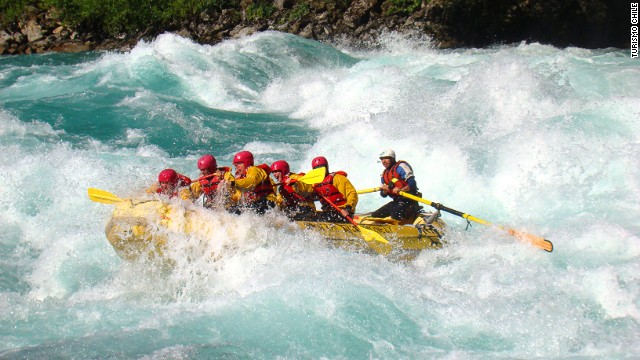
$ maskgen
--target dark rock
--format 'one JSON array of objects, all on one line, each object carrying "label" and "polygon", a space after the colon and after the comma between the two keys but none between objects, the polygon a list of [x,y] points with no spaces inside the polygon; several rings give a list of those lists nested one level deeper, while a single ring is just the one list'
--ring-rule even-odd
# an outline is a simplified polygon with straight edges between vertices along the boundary
[{"label": "dark rock", "polygon": [[259,31],[260,26],[256,25],[252,26],[244,26],[240,25],[230,31],[230,36],[234,38],[240,38],[244,37],[249,36]]},{"label": "dark rock", "polygon": [[11,35],[5,31],[0,31],[0,46],[2,46],[4,48],[8,46],[13,40],[13,39],[12,35]]},{"label": "dark rock", "polygon": [[17,32],[13,34],[13,39],[15,43],[22,44],[27,42],[27,37],[23,34],[21,32]]},{"label": "dark rock", "polygon": [[278,10],[289,9],[293,7],[293,5],[294,1],[292,0],[276,0],[274,1],[274,5]]},{"label": "dark rock", "polygon": [[39,40],[44,37],[42,29],[42,26],[38,23],[37,19],[30,19],[24,26],[21,30],[21,33],[27,37],[27,42],[34,42]]},{"label": "dark rock", "polygon": [[311,24],[308,24],[303,30],[299,32],[299,36],[310,39],[315,39],[313,27]]},{"label": "dark rock", "polygon": [[70,40],[72,41],[67,41],[57,44],[50,48],[50,51],[61,52],[79,52],[91,50],[90,46],[86,45],[82,41],[74,40]]},{"label": "dark rock", "polygon": [[353,29],[362,25],[368,21],[371,12],[375,7],[380,5],[378,0],[355,0],[346,12],[343,19],[344,23],[349,27]]}]

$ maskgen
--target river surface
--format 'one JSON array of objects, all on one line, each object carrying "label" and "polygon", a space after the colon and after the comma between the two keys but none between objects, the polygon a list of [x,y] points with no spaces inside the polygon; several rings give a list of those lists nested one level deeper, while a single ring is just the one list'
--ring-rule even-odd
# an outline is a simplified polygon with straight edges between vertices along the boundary
[{"label": "river surface", "polygon": [[[438,50],[429,42],[392,35],[383,36],[377,51],[360,51],[270,31],[206,47],[169,33],[138,45],[129,52],[0,56],[0,358],[263,359],[423,359],[640,358],[640,62],[621,49],[592,50],[525,44],[478,49]],[[411,262],[394,262],[382,257],[330,248],[316,234],[273,229],[265,218],[249,215],[230,217],[208,244],[233,244],[219,258],[174,254],[175,266],[169,270],[148,262],[128,262],[119,258],[104,236],[112,206],[89,201],[86,190],[92,186],[129,198],[152,183],[161,169],[169,167],[197,178],[196,160],[209,152],[225,167],[240,149],[253,152],[259,164],[286,158],[294,171],[308,171],[315,155],[328,157],[331,171],[344,170],[357,189],[377,187],[382,168],[377,155],[387,147],[413,166],[420,191],[428,199],[486,220],[550,239],[556,247],[551,254],[519,241],[504,232],[442,213],[449,228],[444,249],[424,252]],[[373,211],[387,201],[376,194],[360,195],[359,212]],[[187,236],[175,235],[174,243],[190,242]]]}]

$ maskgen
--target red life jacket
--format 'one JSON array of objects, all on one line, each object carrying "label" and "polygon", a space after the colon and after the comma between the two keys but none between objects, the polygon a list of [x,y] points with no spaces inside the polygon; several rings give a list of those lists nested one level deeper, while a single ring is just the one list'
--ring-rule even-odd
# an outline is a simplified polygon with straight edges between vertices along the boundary
[{"label": "red life jacket", "polygon": [[260,168],[265,171],[267,175],[270,175],[271,171],[270,167],[266,164],[262,163],[264,164],[257,165],[258,168]]},{"label": "red life jacket", "polygon": [[325,198],[329,201],[337,206],[345,205],[347,201],[345,197],[337,188],[333,183],[334,175],[339,174],[346,176],[348,175],[343,171],[339,171],[328,174],[321,183],[314,185],[315,192],[321,195],[320,200],[321,202],[325,202],[324,199]]},{"label": "red life jacket", "polygon": [[[171,198],[178,196],[178,190],[182,187],[189,186],[192,182],[190,178],[186,176],[181,174],[177,174],[178,180],[173,192],[167,195]],[[158,194],[163,194],[162,189],[159,185],[156,190],[157,195]]]},{"label": "red life jacket", "polygon": [[[408,185],[408,184],[400,175],[397,170],[398,166],[402,163],[408,164],[405,161],[401,160],[396,162],[393,166],[388,169],[385,169],[381,176],[385,184],[391,189],[395,187],[402,188]],[[393,199],[399,196],[392,193],[388,193]]]},{"label": "red life jacket", "polygon": [[[265,198],[270,194],[274,194],[274,190],[269,177],[270,170],[269,165],[264,164],[256,166],[262,169],[267,173],[267,178],[255,186],[254,189],[243,192],[242,196],[246,201],[253,202]],[[242,179],[246,177],[246,171],[245,174],[237,177],[238,179]]]},{"label": "red life jacket", "polygon": [[224,177],[224,174],[231,170],[227,167],[222,167],[217,169],[222,171],[220,176],[213,174],[207,175],[198,179],[200,183],[203,193],[208,197],[213,196],[217,190],[220,183]]},{"label": "red life jacket", "polygon": [[[287,175],[282,179],[282,183],[280,186],[279,191],[284,201],[284,205],[287,207],[295,207],[299,206],[303,203],[309,201],[309,200],[297,193],[291,184],[289,186],[283,183],[290,177]],[[300,173],[299,175],[303,176],[305,173]]]}]

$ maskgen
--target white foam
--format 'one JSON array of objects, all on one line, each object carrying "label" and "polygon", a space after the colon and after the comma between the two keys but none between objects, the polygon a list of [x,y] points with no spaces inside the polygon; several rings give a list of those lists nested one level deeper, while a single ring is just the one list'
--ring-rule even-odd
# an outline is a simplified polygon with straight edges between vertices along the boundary
[{"label": "white foam", "polygon": [[[372,344],[374,357],[382,353],[394,357],[428,353],[423,343],[433,344],[441,356],[477,357],[478,353],[516,358],[566,356],[625,357],[637,350],[634,327],[640,317],[638,306],[640,183],[637,65],[621,55],[580,49],[561,50],[533,43],[501,48],[440,51],[399,41],[378,52],[351,52],[344,63],[328,57],[307,63],[283,35],[272,33],[201,47],[174,35],[165,35],[126,54],[109,54],[71,70],[72,77],[97,79],[97,87],[134,94],[118,103],[121,111],[145,114],[187,129],[195,144],[213,137],[204,121],[184,115],[177,104],[182,98],[219,110],[274,113],[290,117],[292,124],[312,127],[316,141],[291,145],[277,136],[255,138],[216,151],[228,159],[237,147],[254,152],[258,162],[293,158],[292,168],[308,172],[312,157],[326,155],[332,170],[345,170],[357,189],[377,186],[382,168],[376,155],[387,147],[411,164],[425,198],[490,221],[549,238],[557,248],[549,255],[498,229],[475,224],[466,232],[464,219],[442,213],[449,227],[445,249],[421,254],[414,263],[391,263],[383,258],[326,248],[319,235],[269,226],[279,218],[217,214],[208,222],[219,230],[206,237],[171,234],[173,269],[157,263],[130,263],[121,261],[103,236],[111,207],[87,200],[86,188],[99,187],[123,197],[142,191],[164,166],[191,173],[196,155],[175,158],[160,146],[151,144],[145,128],[131,126],[118,140],[75,142],[60,141],[65,133],[47,124],[22,122],[6,111],[0,112],[0,220],[14,256],[29,287],[26,296],[1,293],[2,307],[15,309],[14,324],[36,313],[32,299],[55,308],[70,305],[79,318],[67,326],[101,323],[103,331],[179,329],[193,324],[183,319],[191,314],[211,323],[212,333],[222,331],[215,322],[229,312],[263,308],[277,320],[301,312],[331,331],[344,331]],[[387,201],[375,194],[361,195],[358,210],[369,212]],[[417,340],[408,344],[387,331],[369,327],[380,323],[408,332]],[[167,348],[151,355],[190,354],[190,348]],[[22,79],[12,99],[27,96],[17,91],[31,79]],[[157,87],[158,73],[172,85]],[[43,78],[43,82],[61,86],[61,79]],[[17,347],[29,345],[12,338]],[[258,79],[251,79],[254,64]]]}]

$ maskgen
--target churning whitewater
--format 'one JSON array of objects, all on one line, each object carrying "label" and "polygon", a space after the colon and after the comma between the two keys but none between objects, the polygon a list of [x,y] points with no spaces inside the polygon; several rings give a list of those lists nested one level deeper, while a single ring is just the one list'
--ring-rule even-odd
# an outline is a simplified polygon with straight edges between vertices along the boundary
[{"label": "churning whitewater", "polygon": [[[640,77],[640,63],[621,49],[590,50],[527,44],[480,49],[436,50],[428,41],[387,34],[373,51],[352,50],[271,31],[210,46],[201,45],[168,33],[125,52],[0,56],[0,358],[134,358],[138,359],[283,358],[441,358],[454,359],[515,358],[634,358],[640,356]],[[410,263],[328,247],[319,234],[269,225],[283,220],[282,215],[207,213],[218,231],[207,240],[172,234],[171,265],[152,261],[125,261],[119,257],[104,236],[113,206],[89,201],[87,188],[101,188],[125,198],[140,195],[167,166],[196,178],[196,160],[209,152],[227,167],[238,150],[251,150],[260,164],[286,159],[294,172],[310,170],[310,160],[321,154],[329,159],[331,170],[344,170],[357,189],[377,187],[382,168],[377,155],[387,147],[412,165],[423,197],[483,219],[550,239],[556,248],[549,254],[498,230],[443,213],[448,229],[443,250],[425,251]],[[387,201],[374,193],[360,195],[357,212],[371,212]]]}]

